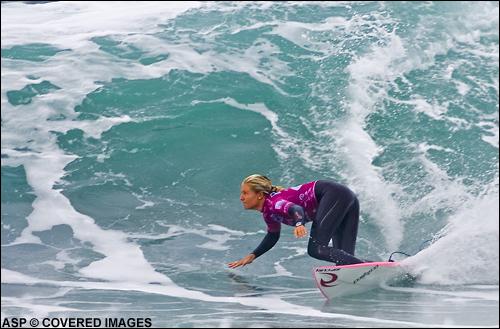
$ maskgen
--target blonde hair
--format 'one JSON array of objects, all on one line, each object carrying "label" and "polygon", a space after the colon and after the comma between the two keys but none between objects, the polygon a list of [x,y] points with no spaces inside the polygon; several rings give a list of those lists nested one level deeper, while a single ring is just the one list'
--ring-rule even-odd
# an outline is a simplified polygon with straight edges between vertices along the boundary
[{"label": "blonde hair", "polygon": [[254,174],[247,177],[243,180],[242,184],[248,184],[253,191],[257,193],[259,192],[263,192],[267,194],[273,193],[274,192],[278,192],[286,188],[283,188],[285,187],[272,185],[272,184],[271,180],[267,177],[259,174]]}]

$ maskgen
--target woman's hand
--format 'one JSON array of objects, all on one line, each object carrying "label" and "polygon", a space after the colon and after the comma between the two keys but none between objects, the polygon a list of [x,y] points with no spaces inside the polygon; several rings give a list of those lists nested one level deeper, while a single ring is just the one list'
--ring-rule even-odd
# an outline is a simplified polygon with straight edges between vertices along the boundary
[{"label": "woman's hand", "polygon": [[256,258],[254,254],[250,254],[237,261],[232,262],[227,265],[231,268],[235,268],[240,266],[244,266],[253,262],[254,259]]},{"label": "woman's hand", "polygon": [[300,226],[295,227],[294,232],[295,237],[300,238],[306,236],[307,232],[307,231],[304,225],[300,225]]}]

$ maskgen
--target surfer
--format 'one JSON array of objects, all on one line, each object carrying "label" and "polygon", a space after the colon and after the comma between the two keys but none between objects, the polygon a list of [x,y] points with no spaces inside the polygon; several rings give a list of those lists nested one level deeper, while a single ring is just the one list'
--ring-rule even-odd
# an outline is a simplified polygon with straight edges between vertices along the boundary
[{"label": "surfer", "polygon": [[[305,225],[308,221],[312,223],[307,252],[313,258],[332,262],[338,265],[356,264],[365,262],[353,256],[354,255],[359,219],[359,203],[355,194],[347,187],[331,180],[317,180],[294,187],[288,188],[273,185],[270,179],[262,175],[254,174],[245,178],[241,184],[240,199],[245,209],[252,209],[260,211],[267,226],[267,233],[263,240],[253,252],[239,260],[227,264],[231,269],[248,264],[272,248],[280,238],[281,224],[289,225],[294,227],[294,235],[298,238],[306,236],[307,232]],[[332,239],[333,246],[328,245]]]}]

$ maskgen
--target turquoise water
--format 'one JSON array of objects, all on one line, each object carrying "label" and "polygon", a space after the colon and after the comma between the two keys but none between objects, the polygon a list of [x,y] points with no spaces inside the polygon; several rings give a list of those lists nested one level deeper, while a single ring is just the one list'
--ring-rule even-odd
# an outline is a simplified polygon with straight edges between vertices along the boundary
[{"label": "turquoise water", "polygon": [[[498,326],[499,228],[498,78],[499,68],[498,2],[352,2],[96,3],[52,3],[43,4],[1,3],[2,137],[1,221],[2,261],[2,317],[150,317],[154,327],[339,327]],[[259,212],[244,210],[239,200],[240,181],[252,173],[266,174],[277,185],[290,186],[318,179],[335,179],[356,191],[362,208],[356,254],[366,259],[385,260],[395,249],[415,254],[403,262],[418,280],[380,288],[365,294],[326,302],[312,281],[311,267],[325,264],[306,255],[307,240],[297,240],[286,226],[276,247],[243,269],[229,270],[226,265],[253,250],[266,233]]]}]

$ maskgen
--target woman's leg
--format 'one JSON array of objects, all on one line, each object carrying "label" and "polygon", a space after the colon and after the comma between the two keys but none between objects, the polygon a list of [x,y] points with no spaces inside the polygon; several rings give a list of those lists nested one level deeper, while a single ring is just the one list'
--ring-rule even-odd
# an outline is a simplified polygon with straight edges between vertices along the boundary
[{"label": "woman's leg", "polygon": [[342,223],[333,238],[334,241],[337,240],[337,248],[341,249],[349,254],[354,255],[355,253],[355,247],[357,235],[359,219],[359,202],[356,197],[353,203],[348,211],[345,216]]},{"label": "woman's leg", "polygon": [[[362,263],[363,261],[353,256],[355,247],[359,217],[359,204],[355,195],[347,187],[332,181],[324,181],[322,180],[317,182],[315,192],[319,203],[315,218],[313,221],[308,249],[309,255],[315,258],[328,261],[333,262],[339,265]],[[333,247],[329,247],[329,243],[333,238]]]}]

